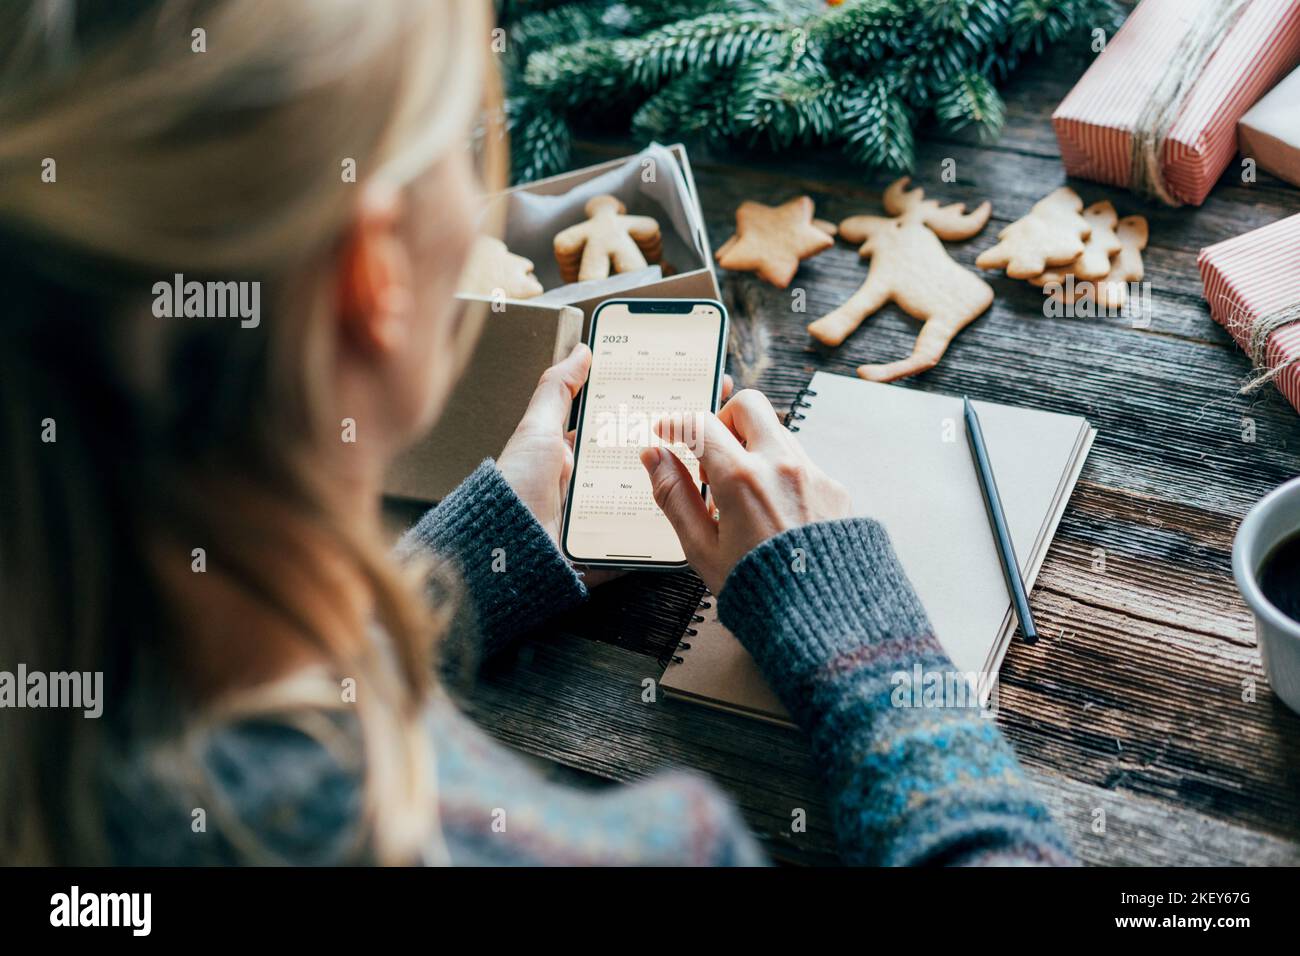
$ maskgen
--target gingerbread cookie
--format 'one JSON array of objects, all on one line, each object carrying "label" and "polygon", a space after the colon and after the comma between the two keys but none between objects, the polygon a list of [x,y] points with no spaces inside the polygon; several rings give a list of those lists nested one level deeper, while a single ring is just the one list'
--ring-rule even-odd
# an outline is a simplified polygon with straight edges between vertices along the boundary
[{"label": "gingerbread cookie", "polygon": [[584,210],[589,219],[562,231],[554,238],[554,248],[561,275],[565,282],[586,281],[608,278],[612,262],[615,273],[634,271],[661,260],[662,244],[659,223],[651,217],[626,215],[626,207],[615,196],[601,195],[588,200]]},{"label": "gingerbread cookie", "polygon": [[503,241],[494,237],[480,236],[476,241],[459,284],[459,292],[486,295],[504,294],[506,298],[525,299],[540,295],[543,291],[542,285],[533,274],[534,263],[525,257],[511,253]]},{"label": "gingerbread cookie", "polygon": [[975,264],[982,269],[1005,268],[1008,276],[1014,278],[1029,278],[1039,275],[1049,266],[1060,266],[1076,261],[1085,251],[1084,241],[1091,234],[1091,225],[1079,214],[1084,203],[1070,187],[1061,187],[1036,203],[1027,215],[1003,228],[998,235],[998,243],[980,254]]},{"label": "gingerbread cookie", "polygon": [[833,246],[834,225],[823,220],[814,219],[814,202],[809,196],[801,196],[775,207],[747,200],[736,210],[736,232],[715,253],[716,260],[724,268],[735,271],[751,271],[778,288],[787,288],[798,268],[799,262]]},{"label": "gingerbread cookie", "polygon": [[987,200],[968,213],[961,203],[941,207],[936,200],[925,200],[922,189],[907,190],[908,178],[904,177],[890,185],[884,195],[884,207],[892,218],[865,215],[850,217],[839,224],[840,235],[852,242],[861,242],[860,256],[872,258],[865,283],[845,304],[807,326],[814,338],[827,345],[838,345],[870,315],[891,300],[923,323],[910,356],[894,362],[859,366],[857,373],[866,380],[889,381],[934,368],[955,335],[987,309],[993,300],[993,290],[986,282],[951,259],[941,240],[963,240],[976,234],[986,225],[992,210]]},{"label": "gingerbread cookie", "polygon": [[1050,269],[1028,280],[1039,288],[1051,282],[1062,283],[1066,274],[1073,275],[1076,281],[1104,278],[1110,270],[1112,257],[1120,251],[1121,244],[1116,234],[1117,213],[1111,201],[1102,201],[1088,206],[1083,212],[1083,218],[1089,223],[1091,233],[1085,243],[1084,252],[1071,263],[1056,269]]},{"label": "gingerbread cookie", "polygon": [[1129,216],[1119,221],[1115,231],[1119,249],[1105,276],[1092,280],[1067,281],[1067,274],[1044,273],[1045,283],[1036,279],[1030,280],[1036,285],[1045,286],[1050,283],[1059,286],[1051,289],[1052,298],[1070,305],[1081,299],[1091,296],[1099,307],[1114,312],[1122,310],[1128,301],[1129,283],[1141,281],[1144,277],[1142,253],[1148,242],[1148,223],[1143,216]]}]

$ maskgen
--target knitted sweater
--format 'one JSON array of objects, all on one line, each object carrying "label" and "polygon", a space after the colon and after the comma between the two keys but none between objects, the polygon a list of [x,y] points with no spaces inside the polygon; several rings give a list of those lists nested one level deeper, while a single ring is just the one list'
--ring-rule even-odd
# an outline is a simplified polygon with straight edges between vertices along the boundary
[{"label": "knitted sweater", "polygon": [[[789,530],[754,549],[733,569],[718,597],[720,618],[747,647],[788,709],[810,736],[845,861],[870,864],[1051,864],[1071,862],[1070,851],[992,720],[963,706],[899,706],[898,674],[952,673],[882,528],[871,520],[852,519]],[[702,777],[677,772],[659,774],[636,784],[592,791],[561,786],[478,729],[441,693],[428,708],[427,722],[436,762],[439,841],[425,856],[458,864],[758,864],[765,858],[730,801]],[[117,862],[157,864],[230,863],[249,858],[239,848],[250,833],[278,861],[325,864],[363,860],[361,772],[330,748],[287,723],[264,719],[225,726],[208,734],[200,747],[204,791],[222,809],[201,834],[192,826],[198,793],[164,769],[169,763],[162,745],[136,746],[107,772],[111,845]],[[584,600],[586,587],[490,460],[404,536],[402,552],[432,551],[458,570],[466,591],[453,626],[453,653],[484,658],[549,616]],[[355,735],[355,720],[336,713],[329,718],[345,738]]]}]

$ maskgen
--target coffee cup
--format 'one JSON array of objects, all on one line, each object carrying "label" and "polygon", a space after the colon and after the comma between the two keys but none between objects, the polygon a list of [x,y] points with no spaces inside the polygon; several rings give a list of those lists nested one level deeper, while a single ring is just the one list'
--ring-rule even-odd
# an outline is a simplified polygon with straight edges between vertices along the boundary
[{"label": "coffee cup", "polygon": [[1267,597],[1261,582],[1261,571],[1281,544],[1300,534],[1300,478],[1296,478],[1276,488],[1255,504],[1241,523],[1234,542],[1232,557],[1233,570],[1238,588],[1255,617],[1257,640],[1266,676],[1275,694],[1292,710],[1300,714],[1300,622],[1289,616]]}]

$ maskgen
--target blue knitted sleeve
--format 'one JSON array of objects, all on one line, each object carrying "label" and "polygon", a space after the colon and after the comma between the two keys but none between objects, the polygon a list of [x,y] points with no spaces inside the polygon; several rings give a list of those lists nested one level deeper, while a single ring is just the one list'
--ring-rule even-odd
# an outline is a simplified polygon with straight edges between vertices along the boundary
[{"label": "blue knitted sleeve", "polygon": [[450,565],[464,586],[452,630],[455,642],[473,644],[472,651],[478,657],[486,657],[548,618],[585,600],[587,589],[526,505],[516,495],[491,459],[487,459],[459,486],[405,534],[398,548],[399,554],[419,554]]},{"label": "blue knitted sleeve", "polygon": [[745,556],[731,572],[718,598],[719,616],[748,649],[790,712],[811,737],[815,758],[824,775],[835,829],[844,857],[851,862],[882,865],[1065,864],[1073,861],[1068,845],[1031,788],[996,723],[969,694],[914,692],[918,674],[928,687],[957,687],[955,668],[941,648],[881,525],[866,518],[806,525],[774,537]]}]

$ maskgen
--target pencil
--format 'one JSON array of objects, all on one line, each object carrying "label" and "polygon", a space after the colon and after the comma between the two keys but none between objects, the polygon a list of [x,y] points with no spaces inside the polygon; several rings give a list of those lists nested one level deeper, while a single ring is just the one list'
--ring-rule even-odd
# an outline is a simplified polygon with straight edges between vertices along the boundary
[{"label": "pencil", "polygon": [[1038,636],[1029,605],[1026,589],[1015,553],[978,417],[969,399],[964,397],[964,415],[967,433],[982,493],[1007,586],[1026,643],[1035,643]]}]

